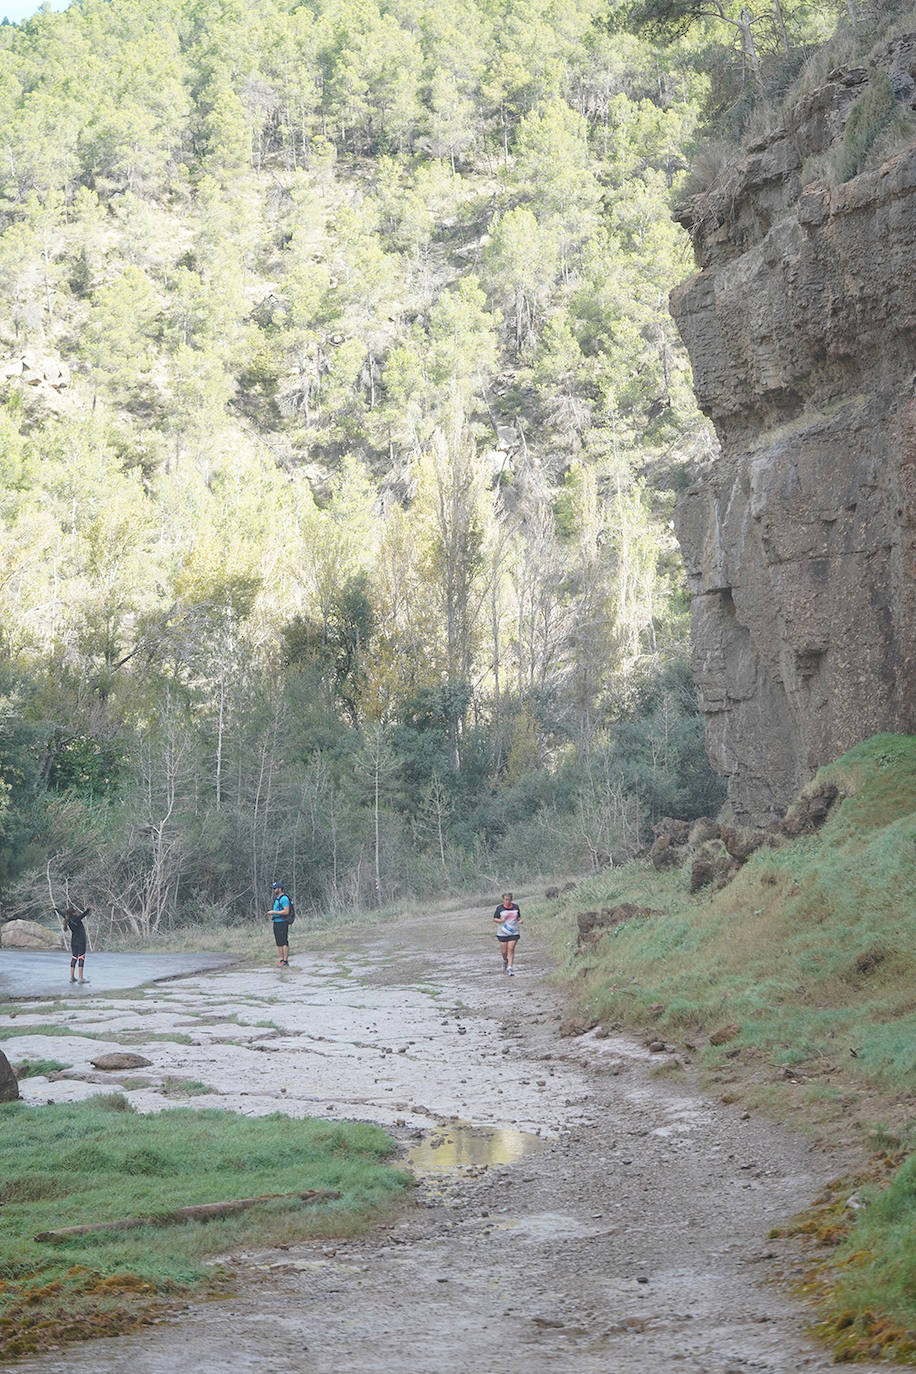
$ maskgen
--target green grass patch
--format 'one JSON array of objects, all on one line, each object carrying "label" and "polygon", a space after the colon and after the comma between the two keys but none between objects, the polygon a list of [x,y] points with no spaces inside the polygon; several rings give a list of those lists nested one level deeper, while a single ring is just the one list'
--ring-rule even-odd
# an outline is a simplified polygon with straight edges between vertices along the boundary
[{"label": "green grass patch", "polygon": [[868,88],[855,101],[847,117],[840,161],[840,179],[845,182],[858,174],[865,164],[869,150],[894,117],[896,104],[893,88],[887,72],[879,69],[873,73]]},{"label": "green grass patch", "polygon": [[[870,1132],[876,1151],[876,1163],[860,1176],[832,1180],[808,1210],[770,1234],[799,1237],[809,1259],[799,1290],[821,1310],[813,1331],[833,1347],[838,1364],[867,1359],[916,1365],[916,1155],[899,1165],[899,1139],[879,1129]],[[883,1139],[891,1152],[879,1148]]]},{"label": "green grass patch", "polygon": [[[0,1027],[0,1041],[4,1041],[34,1036],[66,1036],[98,1041],[111,1041],[113,1033],[109,1030],[89,1031],[74,1023],[67,1025],[57,1025],[45,1023],[34,1025],[22,1023],[12,1027]],[[150,1032],[121,1030],[117,1033],[119,1044],[141,1044],[159,1042],[187,1045],[193,1044],[193,1037],[185,1032]]]},{"label": "green grass patch", "polygon": [[16,1077],[20,1080],[33,1077],[46,1076],[53,1072],[60,1072],[71,1066],[58,1060],[41,1058],[23,1061],[15,1064]]},{"label": "green grass patch", "polygon": [[886,1188],[864,1187],[860,1196],[864,1205],[847,1237],[838,1246],[836,1263],[839,1276],[829,1296],[827,1324],[834,1326],[833,1342],[844,1357],[877,1357],[916,1363],[916,1155],[908,1157]]},{"label": "green grass patch", "polygon": [[[217,1110],[170,1109],[156,1115],[136,1115],[123,1095],[116,1092],[84,1103],[37,1107],[14,1103],[0,1107],[0,1195],[4,1227],[0,1241],[0,1354],[12,1357],[42,1349],[48,1344],[121,1330],[143,1318],[143,1311],[166,1296],[213,1281],[209,1259],[245,1247],[290,1244],[317,1235],[357,1234],[405,1192],[410,1176],[387,1163],[396,1145],[382,1130],[368,1125],[295,1120],[280,1114],[253,1119]],[[316,1189],[338,1191],[341,1198],[315,1206],[280,1197],[233,1216],[119,1232],[101,1232],[52,1244],[36,1242],[35,1236],[45,1231],[127,1217],[150,1216],[190,1205]]]},{"label": "green grass patch", "polygon": [[197,1080],[188,1080],[171,1076],[163,1079],[159,1090],[164,1096],[178,1098],[205,1095],[214,1093],[218,1090]]}]

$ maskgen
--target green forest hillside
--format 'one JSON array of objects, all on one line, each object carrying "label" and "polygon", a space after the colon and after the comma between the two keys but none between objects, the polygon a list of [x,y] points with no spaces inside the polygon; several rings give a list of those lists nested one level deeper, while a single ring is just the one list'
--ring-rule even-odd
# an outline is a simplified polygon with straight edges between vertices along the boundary
[{"label": "green forest hillside", "polygon": [[545,868],[577,870],[638,851],[659,814],[698,815],[719,805],[685,664],[686,597],[670,518],[690,464],[712,452],[667,311],[668,290],[690,270],[689,245],[669,214],[704,119],[760,88],[761,61],[786,74],[846,13],[846,4],[784,4],[756,31],[754,81],[727,21],[692,24],[697,7],[524,0],[272,0],[77,0],[67,11],[0,28],[0,875],[5,915],[41,910],[65,882],[107,913],[111,933],[149,934],[181,921],[244,917],[263,908],[265,883],[281,875],[303,910],[354,907],[481,875],[494,882]]}]

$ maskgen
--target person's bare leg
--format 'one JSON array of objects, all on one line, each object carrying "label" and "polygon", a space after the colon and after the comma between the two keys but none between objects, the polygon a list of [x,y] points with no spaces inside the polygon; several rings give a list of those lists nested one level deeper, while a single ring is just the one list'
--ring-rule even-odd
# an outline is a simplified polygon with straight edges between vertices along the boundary
[{"label": "person's bare leg", "polygon": [[503,973],[506,973],[508,966],[508,943],[500,940],[498,942],[502,960]]},{"label": "person's bare leg", "polygon": [[507,971],[512,970],[514,963],[516,945],[517,941],[507,942],[507,953],[506,957],[507,961]]}]

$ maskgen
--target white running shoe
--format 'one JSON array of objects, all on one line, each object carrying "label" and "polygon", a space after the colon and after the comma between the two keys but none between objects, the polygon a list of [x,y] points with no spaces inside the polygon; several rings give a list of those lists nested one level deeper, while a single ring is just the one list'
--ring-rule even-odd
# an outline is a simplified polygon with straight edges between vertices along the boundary
[{"label": "white running shoe", "polygon": [[508,966],[506,971],[509,976],[514,976],[514,969],[510,966]]}]

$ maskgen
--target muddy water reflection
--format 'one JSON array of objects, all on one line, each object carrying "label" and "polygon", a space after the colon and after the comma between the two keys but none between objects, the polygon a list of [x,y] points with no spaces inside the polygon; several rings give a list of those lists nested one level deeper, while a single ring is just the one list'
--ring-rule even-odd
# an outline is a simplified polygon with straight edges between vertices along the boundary
[{"label": "muddy water reflection", "polygon": [[465,1167],[509,1164],[542,1147],[543,1141],[534,1134],[511,1128],[476,1127],[466,1123],[457,1122],[427,1135],[408,1151],[408,1165],[418,1172],[434,1172]]}]

